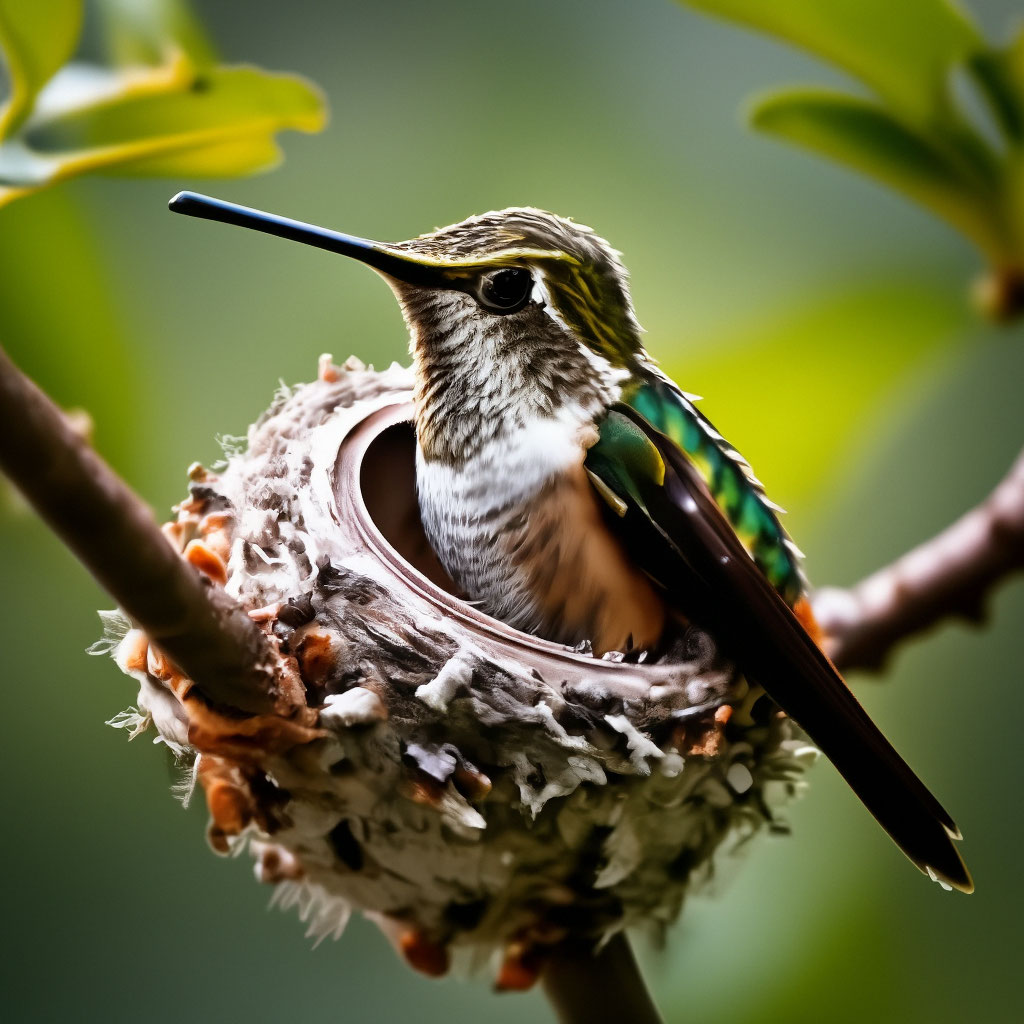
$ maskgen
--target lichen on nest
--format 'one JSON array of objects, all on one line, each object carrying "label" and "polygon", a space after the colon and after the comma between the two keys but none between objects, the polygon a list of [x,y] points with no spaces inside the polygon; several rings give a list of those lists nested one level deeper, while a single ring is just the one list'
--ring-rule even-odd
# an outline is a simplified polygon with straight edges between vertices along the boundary
[{"label": "lichen on nest", "polygon": [[194,769],[210,809],[209,841],[222,854],[249,843],[259,879],[276,886],[275,903],[297,908],[314,936],[339,935],[352,908],[376,920],[410,964],[429,974],[445,973],[454,954],[472,963],[493,959],[499,988],[523,988],[535,981],[548,948],[570,935],[599,941],[628,926],[647,925],[658,931],[677,916],[688,889],[712,873],[716,850],[736,848],[764,826],[781,831],[775,810],[794,794],[814,752],[791,722],[740,678],[703,635],[687,661],[641,665],[599,660],[518,634],[463,605],[391,549],[361,492],[367,479],[385,494],[386,516],[405,531],[407,552],[418,525],[407,461],[385,457],[375,441],[408,418],[411,378],[399,365],[377,373],[352,359],[340,368],[324,358],[316,382],[280,392],[218,474],[192,467],[190,496],[164,531],[182,555],[240,602],[273,642],[278,690],[275,714],[247,715],[213,704],[138,632],[106,622],[117,664],[140,682],[137,708],[111,721],[135,734],[148,726]]}]

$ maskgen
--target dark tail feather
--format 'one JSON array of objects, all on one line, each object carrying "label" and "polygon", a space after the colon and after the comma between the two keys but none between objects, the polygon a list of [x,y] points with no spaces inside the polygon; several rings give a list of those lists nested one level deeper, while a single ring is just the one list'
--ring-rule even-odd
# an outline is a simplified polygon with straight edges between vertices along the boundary
[{"label": "dark tail feather", "polygon": [[748,676],[761,684],[769,694],[811,737],[886,831],[920,870],[963,892],[973,891],[972,879],[952,840],[961,838],[955,822],[885,738],[847,688],[838,673],[796,621],[787,622],[781,614],[775,623],[766,615],[749,624],[748,641],[739,662]]},{"label": "dark tail feather", "polygon": [[[672,523],[665,523],[664,536],[682,555],[689,570],[675,588],[682,604],[693,607],[692,617],[719,638],[749,679],[761,684],[772,699],[796,721],[828,757],[876,819],[918,868],[937,880],[964,892],[973,892],[973,882],[952,840],[961,838],[954,821],[875,726],[834,667],[753,562],[716,505],[696,471],[682,453],[663,438],[656,438],[670,472],[664,484],[672,503]],[[699,604],[693,604],[693,584],[700,588]],[[658,576],[665,581],[665,567],[662,563]]]}]

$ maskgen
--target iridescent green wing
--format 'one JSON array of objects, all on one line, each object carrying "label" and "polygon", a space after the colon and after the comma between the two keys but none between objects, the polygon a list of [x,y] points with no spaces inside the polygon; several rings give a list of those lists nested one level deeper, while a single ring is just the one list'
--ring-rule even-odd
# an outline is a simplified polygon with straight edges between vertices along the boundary
[{"label": "iridescent green wing", "polygon": [[588,450],[585,465],[608,508],[607,523],[631,556],[661,590],[667,602],[692,621],[706,628],[751,682],[759,684],[814,740],[897,844],[920,869],[963,891],[971,891],[971,879],[950,838],[959,836],[952,819],[898,755],[851,694],[840,676],[798,619],[781,592],[755,562],[688,452],[629,405],[621,402],[611,408],[600,425],[599,441]]},{"label": "iridescent green wing", "polygon": [[807,587],[799,563],[800,554],[777,519],[780,509],[767,498],[761,485],[742,456],[733,449],[698,410],[691,399],[665,378],[656,373],[646,377],[637,377],[624,389],[622,400],[652,427],[683,451],[700,474],[716,503],[728,519],[740,540],[761,570],[790,606],[797,602]]}]

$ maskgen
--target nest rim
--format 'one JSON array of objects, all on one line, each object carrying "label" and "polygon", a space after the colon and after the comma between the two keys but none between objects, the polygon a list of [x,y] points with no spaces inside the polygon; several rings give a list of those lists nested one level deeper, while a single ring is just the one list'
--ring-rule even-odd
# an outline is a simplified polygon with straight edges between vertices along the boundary
[{"label": "nest rim", "polygon": [[[341,516],[348,508],[356,532],[371,554],[385,564],[403,585],[445,617],[453,618],[469,631],[479,633],[507,648],[511,656],[540,655],[557,663],[574,675],[581,673],[604,675],[611,673],[625,684],[626,676],[646,676],[649,682],[656,682],[666,671],[667,665],[623,662],[598,657],[514,628],[472,606],[441,585],[445,580],[454,588],[426,540],[415,499],[415,470],[402,489],[411,501],[407,514],[415,517],[415,523],[433,563],[428,573],[392,543],[393,530],[381,523],[381,510],[367,494],[367,468],[371,460],[382,456],[373,449],[379,447],[387,434],[399,428],[413,426],[414,406],[405,394],[396,400],[375,410],[359,421],[341,443],[335,465],[333,484],[336,512]],[[394,478],[388,477],[388,494],[393,498],[397,488]]]}]

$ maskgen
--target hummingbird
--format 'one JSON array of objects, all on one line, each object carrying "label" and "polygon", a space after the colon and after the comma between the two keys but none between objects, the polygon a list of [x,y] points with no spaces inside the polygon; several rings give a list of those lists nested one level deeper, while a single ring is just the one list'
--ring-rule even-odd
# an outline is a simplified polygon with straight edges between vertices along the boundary
[{"label": "hummingbird", "polygon": [[571,647],[589,644],[595,654],[657,652],[684,622],[704,629],[745,674],[809,735],[908,858],[929,877],[966,893],[974,886],[953,842],[962,838],[953,820],[873,723],[822,649],[798,552],[778,520],[778,511],[744,460],[644,348],[620,254],[589,228],[537,208],[513,208],[477,216],[400,243],[364,239],[183,191],[169,202],[175,212],[252,228],[348,256],[379,272],[396,295],[409,330],[414,375],[417,493],[425,533],[444,568],[466,598],[513,627]]}]

